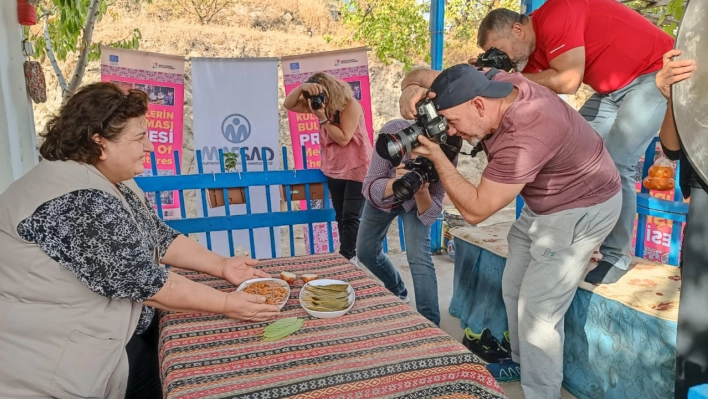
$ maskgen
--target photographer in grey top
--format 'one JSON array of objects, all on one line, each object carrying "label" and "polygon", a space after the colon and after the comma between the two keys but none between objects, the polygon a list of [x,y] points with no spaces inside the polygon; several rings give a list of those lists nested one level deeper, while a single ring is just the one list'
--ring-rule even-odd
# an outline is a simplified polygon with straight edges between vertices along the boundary
[{"label": "photographer in grey top", "polygon": [[469,64],[460,64],[439,72],[418,69],[405,77],[400,102],[402,117],[415,117],[415,105],[428,94],[449,125],[446,134],[460,136],[472,143],[480,142],[489,160],[478,186],[466,180],[449,161],[435,141],[443,141],[437,136],[418,135],[419,146],[411,151],[433,162],[448,195],[461,214],[469,223],[478,224],[510,203],[520,193],[526,202],[521,215],[508,234],[509,251],[502,281],[503,297],[507,312],[512,359],[486,366],[496,379],[520,362],[521,382],[526,399],[559,399],[563,369],[563,320],[594,249],[602,243],[617,221],[622,201],[620,177],[601,139],[581,116],[553,92],[517,74],[498,72],[490,79]]}]

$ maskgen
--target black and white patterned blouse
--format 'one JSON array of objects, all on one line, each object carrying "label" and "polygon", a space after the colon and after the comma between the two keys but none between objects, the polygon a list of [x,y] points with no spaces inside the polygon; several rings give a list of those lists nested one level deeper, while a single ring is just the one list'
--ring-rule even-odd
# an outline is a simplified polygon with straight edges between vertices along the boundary
[{"label": "black and white patterned blouse", "polygon": [[[29,217],[21,222],[17,228],[19,234],[24,240],[35,243],[54,260],[74,273],[79,280],[96,293],[109,298],[125,298],[140,302],[147,300],[159,291],[167,281],[168,272],[154,261],[155,248],[159,248],[158,255],[162,260],[168,247],[180,233],[165,224],[155,212],[145,206],[134,192],[124,185],[118,184],[120,189],[131,209],[132,214],[127,211],[119,197],[100,190],[88,189],[74,191],[44,203]],[[143,306],[136,333],[141,334],[149,326],[154,314],[154,307]]]}]

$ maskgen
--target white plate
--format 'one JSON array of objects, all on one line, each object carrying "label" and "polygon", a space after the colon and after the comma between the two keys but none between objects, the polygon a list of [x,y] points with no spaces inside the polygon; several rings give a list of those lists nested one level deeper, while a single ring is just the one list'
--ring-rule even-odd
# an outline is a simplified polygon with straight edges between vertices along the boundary
[{"label": "white plate", "polygon": [[290,287],[287,282],[281,279],[277,278],[257,278],[251,279],[246,281],[239,285],[236,291],[242,291],[248,286],[253,283],[263,281],[273,281],[281,285],[287,289],[287,293],[285,301],[279,305],[280,310],[286,304],[289,298],[291,292]]},{"label": "white plate", "polygon": [[[317,318],[334,318],[342,316],[348,312],[354,306],[355,298],[355,293],[353,287],[349,283],[340,280],[326,279],[316,279],[318,280],[313,280],[303,286],[300,292],[299,299],[301,307],[310,315]],[[330,285],[332,284],[347,284],[348,288],[350,305],[347,309],[333,312],[326,312],[311,310],[306,307],[303,302],[302,297],[305,291],[304,287],[308,285],[315,286]]]}]

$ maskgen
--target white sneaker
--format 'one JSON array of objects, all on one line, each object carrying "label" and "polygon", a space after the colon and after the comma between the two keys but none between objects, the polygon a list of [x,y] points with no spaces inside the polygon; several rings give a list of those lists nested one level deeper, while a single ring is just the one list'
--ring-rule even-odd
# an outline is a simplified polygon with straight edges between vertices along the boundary
[{"label": "white sneaker", "polygon": [[356,256],[352,258],[351,257],[350,262],[353,264],[358,267],[359,267],[359,264],[358,259]]},{"label": "white sneaker", "polygon": [[406,304],[408,304],[410,302],[410,298],[407,296],[400,296],[399,298]]}]

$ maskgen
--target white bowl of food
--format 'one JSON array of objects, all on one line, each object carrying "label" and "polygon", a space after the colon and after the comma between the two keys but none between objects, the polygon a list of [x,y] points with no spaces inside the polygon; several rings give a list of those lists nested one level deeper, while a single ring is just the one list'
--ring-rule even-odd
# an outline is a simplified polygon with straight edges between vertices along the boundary
[{"label": "white bowl of food", "polygon": [[276,278],[256,278],[245,281],[238,287],[236,291],[243,291],[247,293],[258,295],[262,295],[266,297],[266,304],[275,305],[282,309],[282,308],[288,301],[290,294],[290,287],[286,281]]},{"label": "white bowl of food", "polygon": [[348,312],[353,307],[355,300],[355,293],[353,287],[345,281],[329,279],[319,279],[310,281],[302,287],[299,297],[299,301],[304,310],[313,317],[320,318],[334,318],[342,316]]}]

